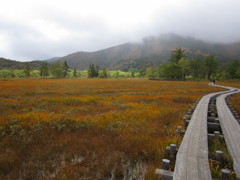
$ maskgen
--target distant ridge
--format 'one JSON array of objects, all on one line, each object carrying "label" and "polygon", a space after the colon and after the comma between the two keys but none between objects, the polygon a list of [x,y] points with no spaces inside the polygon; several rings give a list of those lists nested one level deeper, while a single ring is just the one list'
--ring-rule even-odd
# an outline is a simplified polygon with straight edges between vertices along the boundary
[{"label": "distant ridge", "polygon": [[[159,65],[168,61],[171,55],[171,51],[179,47],[180,47],[186,50],[186,58],[193,58],[198,57],[202,58],[210,54],[214,55],[219,61],[226,62],[235,59],[240,59],[240,42],[226,44],[222,43],[211,43],[190,37],[183,37],[178,35],[172,34],[165,34],[167,35],[154,36],[148,37],[143,39],[142,43],[127,43],[105,49],[93,52],[78,52],[67,55],[63,57],[56,57],[45,60],[43,60],[52,63],[58,61],[62,62],[67,61],[68,65],[72,68],[80,69],[82,70],[87,69],[90,63],[94,64],[99,65],[100,68],[105,67],[109,69],[115,70],[117,69],[126,71],[130,68],[137,68],[154,66]],[[16,61],[7,60],[3,58],[0,58],[0,68],[2,69],[11,67],[12,68],[22,68],[24,65],[24,63]],[[33,68],[38,68],[43,61],[31,61]]]},{"label": "distant ridge", "polygon": [[6,59],[4,58],[0,58],[0,69],[13,69],[17,70],[20,69],[24,69],[24,67],[25,67],[27,63],[29,63],[31,68],[34,69],[39,69],[41,65],[44,62],[40,61],[35,61],[25,62],[21,62],[13,60]]},{"label": "distant ridge", "polygon": [[52,62],[57,60],[61,58],[62,57],[52,57],[52,58],[44,60],[42,61]]},{"label": "distant ridge", "polygon": [[113,47],[93,52],[77,52],[63,57],[58,59],[60,62],[66,61],[70,67],[80,69],[87,69],[90,63],[98,64],[101,67],[105,66],[110,69],[114,69],[127,70],[128,68],[132,68],[147,67],[161,64],[166,63],[169,59],[171,55],[171,51],[179,47],[180,47],[186,50],[186,58],[204,57],[210,54],[214,55],[218,60],[225,62],[234,59],[240,59],[240,42],[236,43],[227,44],[219,43],[210,43],[190,37],[183,37],[173,34],[169,34],[167,35],[163,35],[156,37],[154,36],[145,38],[142,43],[127,43]]}]

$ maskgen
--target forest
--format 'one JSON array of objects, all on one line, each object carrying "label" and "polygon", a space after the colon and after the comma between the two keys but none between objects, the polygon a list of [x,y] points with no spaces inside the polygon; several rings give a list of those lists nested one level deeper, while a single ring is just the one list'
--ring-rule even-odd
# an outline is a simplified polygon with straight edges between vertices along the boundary
[{"label": "forest", "polygon": [[170,52],[173,53],[167,62],[168,63],[160,64],[157,66],[146,66],[137,64],[136,61],[130,59],[128,64],[126,64],[125,71],[117,70],[112,70],[102,66],[101,64],[89,64],[89,68],[85,70],[79,70],[75,68],[70,68],[66,60],[64,63],[57,61],[51,63],[45,62],[25,63],[16,69],[12,68],[7,68],[0,70],[0,78],[27,78],[31,77],[38,78],[147,78],[151,79],[172,80],[186,80],[215,79],[219,80],[230,79],[240,79],[240,61],[235,59],[230,61],[224,62],[220,61],[212,55],[208,55],[202,58],[199,57],[190,59],[185,54],[185,50],[180,47]]}]

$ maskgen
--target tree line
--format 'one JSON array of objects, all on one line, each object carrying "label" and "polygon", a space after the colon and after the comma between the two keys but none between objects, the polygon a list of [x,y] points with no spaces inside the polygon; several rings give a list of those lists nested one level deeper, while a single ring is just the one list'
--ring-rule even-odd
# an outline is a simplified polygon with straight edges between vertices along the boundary
[{"label": "tree line", "polygon": [[[41,65],[38,70],[39,72],[37,76],[34,71],[34,68],[33,70],[30,63],[26,63],[21,75],[16,75],[16,71],[21,71],[19,70],[15,70],[15,71],[11,69],[9,70],[1,70],[0,73],[0,77],[5,78],[24,77],[39,77],[46,78],[50,77],[57,78],[76,77],[75,78],[79,76],[79,71],[76,69],[71,70],[66,61],[65,60],[63,64],[59,61],[57,61],[51,64],[47,62],[42,62]],[[109,76],[116,77],[120,77],[119,72],[114,73],[116,74],[109,73],[105,67],[101,70],[100,70],[98,65],[91,64],[90,63],[88,71],[87,69],[87,75],[82,75],[89,78],[106,78]]]},{"label": "tree line", "polygon": [[102,71],[99,71],[99,67],[98,65],[90,64],[89,66],[88,73],[88,77],[91,78],[99,77],[100,78],[107,78],[108,76],[108,72],[106,68],[104,67]]},{"label": "tree line", "polygon": [[[198,58],[188,59],[185,54],[186,51],[180,47],[172,51],[172,54],[168,62],[168,63],[157,66],[151,67],[143,67],[133,68],[135,67],[128,68],[127,72],[125,73],[121,71],[108,71],[105,66],[100,70],[99,66],[94,64],[89,64],[89,68],[82,74],[78,70],[74,69],[70,69],[66,61],[63,62],[57,61],[51,64],[47,62],[42,62],[40,67],[38,70],[39,72],[37,76],[31,66],[30,62],[26,64],[23,70],[23,75],[18,75],[18,77],[39,77],[45,78],[49,77],[56,78],[76,77],[101,78],[139,78],[160,79],[175,80],[198,79],[235,79],[240,78],[240,60],[233,60],[227,63],[220,62],[212,55],[208,55],[203,58]],[[0,70],[0,77],[5,78],[13,78],[17,76],[14,70]]]},{"label": "tree line", "polygon": [[208,55],[204,58],[200,58],[188,59],[185,55],[185,51],[181,48],[177,48],[172,51],[172,55],[167,64],[163,64],[157,67],[151,67],[146,69],[146,76],[151,79],[158,79],[181,80],[186,80],[186,77],[193,79],[209,79],[207,80],[216,79],[235,79],[240,78],[240,62],[237,60],[233,60],[227,63],[223,63],[219,61],[212,55]]},{"label": "tree line", "polygon": [[[48,62],[43,62],[40,67],[39,69],[40,73],[40,75],[42,78],[46,78],[47,77],[51,74],[53,78],[66,78],[68,74],[70,71],[70,69],[66,61],[62,64],[58,61],[57,61],[50,66],[49,66]],[[23,71],[26,77],[30,77],[31,76],[31,72],[32,70],[29,63],[27,63]]]}]

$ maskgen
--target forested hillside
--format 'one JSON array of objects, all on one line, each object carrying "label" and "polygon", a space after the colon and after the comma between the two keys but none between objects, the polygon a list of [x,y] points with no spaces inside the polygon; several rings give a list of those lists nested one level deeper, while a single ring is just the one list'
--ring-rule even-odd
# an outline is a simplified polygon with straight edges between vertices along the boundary
[{"label": "forested hillside", "polygon": [[[171,57],[171,53],[175,48],[181,47],[185,52],[185,59],[204,58],[209,55],[213,55],[215,59],[221,62],[228,62],[235,59],[240,59],[240,43],[223,44],[219,43],[210,43],[189,37],[182,37],[177,35],[171,34],[155,37],[155,36],[146,38],[140,43],[128,43],[93,52],[78,52],[59,58],[52,58],[45,61],[52,63],[59,61],[62,63],[66,61],[71,69],[85,70],[89,68],[89,64],[94,64],[98,65],[101,70],[104,66],[110,70],[117,70],[128,71],[131,69],[137,69],[146,68],[168,63]],[[27,64],[24,62],[13,61],[2,58],[0,58],[0,69],[23,69]],[[30,65],[32,69],[37,69],[41,66],[42,62],[40,61],[31,61]]]},{"label": "forested hillside", "polygon": [[210,54],[214,56],[218,60],[224,62],[231,60],[240,58],[240,43],[224,44],[217,43],[219,44],[210,43],[188,37],[188,38],[175,35],[172,34],[168,35],[164,35],[157,37],[150,37],[143,39],[143,43],[128,43],[117,46],[94,52],[79,52],[68,55],[59,59],[62,62],[67,61],[67,62],[71,68],[83,69],[87,69],[90,63],[94,64],[98,64],[100,68],[105,66],[110,69],[117,70],[117,69],[126,71],[131,68],[137,68],[144,67],[144,68],[157,65],[168,62],[171,56],[171,51],[179,47],[183,48],[185,50],[186,58],[192,59],[197,57],[199,58],[203,58]]}]

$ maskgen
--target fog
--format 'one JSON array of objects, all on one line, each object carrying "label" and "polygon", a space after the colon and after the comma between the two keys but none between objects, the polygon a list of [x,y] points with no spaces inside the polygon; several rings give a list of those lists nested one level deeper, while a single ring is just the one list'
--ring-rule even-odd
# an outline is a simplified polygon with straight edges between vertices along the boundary
[{"label": "fog", "polygon": [[240,0],[140,0],[100,0],[60,0],[49,0],[10,0],[1,2],[0,21],[0,57],[21,61],[38,60],[46,59],[57,56],[62,56],[79,51],[94,51],[106,48],[128,42],[141,42],[142,38],[150,36],[157,36],[160,34],[173,33],[184,36],[191,36],[209,42],[222,42],[226,43],[240,41]]}]

